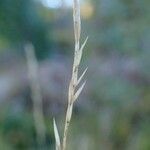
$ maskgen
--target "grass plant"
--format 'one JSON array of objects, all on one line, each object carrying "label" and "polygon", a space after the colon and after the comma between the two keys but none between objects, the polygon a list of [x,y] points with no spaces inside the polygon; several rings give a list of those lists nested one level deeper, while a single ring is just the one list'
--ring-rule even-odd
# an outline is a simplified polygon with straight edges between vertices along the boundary
[{"label": "grass plant", "polygon": [[73,14],[74,30],[75,42],[74,59],[72,70],[72,74],[69,86],[68,95],[68,103],[65,120],[64,130],[62,142],[60,139],[60,138],[56,124],[55,119],[54,120],[54,129],[56,145],[56,150],[66,150],[67,146],[67,140],[68,132],[72,116],[73,108],[75,101],[77,100],[85,85],[86,81],[85,81],[80,85],[81,82],[87,70],[87,68],[84,70],[80,77],[79,77],[78,73],[81,60],[84,48],[88,39],[87,37],[85,41],[80,47],[81,24],[80,9],[80,1],[78,0],[74,0],[73,3]]},{"label": "grass plant", "polygon": [[41,90],[39,80],[39,71],[38,62],[35,55],[34,48],[32,44],[28,43],[27,45],[26,43],[25,49],[27,62],[27,66],[28,70],[31,92],[31,96],[33,103],[33,115],[34,121],[36,132],[37,142],[39,147],[42,148],[46,143],[45,144],[46,136],[46,129],[44,119],[43,109],[42,98]]}]

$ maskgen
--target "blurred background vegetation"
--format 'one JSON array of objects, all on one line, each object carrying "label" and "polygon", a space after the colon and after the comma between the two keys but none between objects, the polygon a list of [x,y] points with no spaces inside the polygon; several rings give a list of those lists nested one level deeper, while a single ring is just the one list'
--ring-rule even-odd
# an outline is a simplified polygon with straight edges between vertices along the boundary
[{"label": "blurred background vegetation", "polygon": [[[73,120],[70,131],[69,143],[68,150],[150,150],[150,59],[150,0],[83,0],[81,3],[82,25],[82,42],[86,36],[90,37],[84,53],[81,69],[87,66],[89,67],[87,75],[87,84],[79,100],[76,104],[73,116]],[[0,0],[0,150],[41,150],[54,149],[54,138],[52,121],[54,116],[59,126],[60,133],[62,133],[67,97],[67,92],[71,70],[71,66],[73,59],[74,43],[72,13],[72,1],[66,0]],[[33,44],[39,64],[39,68],[40,84],[42,92],[45,122],[47,130],[46,133],[46,142],[45,147],[38,148],[36,140],[36,131],[34,125],[33,112],[30,85],[28,78],[27,66],[24,47],[28,41]]]}]

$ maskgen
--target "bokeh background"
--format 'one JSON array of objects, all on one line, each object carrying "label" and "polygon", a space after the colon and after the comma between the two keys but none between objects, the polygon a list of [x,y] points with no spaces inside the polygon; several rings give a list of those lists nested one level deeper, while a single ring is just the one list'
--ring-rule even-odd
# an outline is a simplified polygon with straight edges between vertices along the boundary
[{"label": "bokeh background", "polygon": [[[150,150],[150,8],[150,0],[81,0],[82,29],[82,36],[81,41],[83,42],[86,36],[90,36],[88,42],[85,48],[81,68],[80,66],[81,73],[88,65],[88,71],[86,75],[87,84],[75,106],[68,141],[68,150]],[[67,99],[67,93],[69,82],[71,75],[71,67],[73,62],[74,44],[72,9],[72,0],[0,0],[0,150],[53,150],[55,143],[53,129],[53,118],[55,116],[60,135],[62,135]],[[37,145],[35,124],[33,116],[33,104],[27,65],[26,54],[24,48],[29,41],[34,47],[39,67],[38,73],[42,96],[44,112],[44,118],[46,129],[46,139],[45,145],[41,148]]]}]

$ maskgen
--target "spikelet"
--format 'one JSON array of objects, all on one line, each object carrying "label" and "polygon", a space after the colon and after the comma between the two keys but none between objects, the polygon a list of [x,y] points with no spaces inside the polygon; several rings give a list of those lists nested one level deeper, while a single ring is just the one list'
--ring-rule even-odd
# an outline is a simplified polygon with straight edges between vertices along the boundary
[{"label": "spikelet", "polygon": [[55,120],[54,118],[53,120],[54,132],[56,144],[56,150],[61,150],[61,146],[60,139],[57,127]]},{"label": "spikelet", "polygon": [[74,0],[73,7],[73,12],[74,26],[74,31],[75,39],[75,43],[79,43],[80,39],[81,29],[81,25],[80,10],[80,4],[79,0]]}]

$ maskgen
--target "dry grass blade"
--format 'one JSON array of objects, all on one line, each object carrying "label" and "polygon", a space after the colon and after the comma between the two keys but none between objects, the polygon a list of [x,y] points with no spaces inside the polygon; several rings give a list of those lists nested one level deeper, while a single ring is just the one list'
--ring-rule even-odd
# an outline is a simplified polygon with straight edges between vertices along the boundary
[{"label": "dry grass blade", "polygon": [[25,45],[25,49],[27,62],[29,78],[30,82],[31,91],[31,95],[33,103],[33,115],[35,126],[38,145],[41,147],[44,146],[46,137],[46,135],[45,130],[46,132],[45,126],[43,110],[42,100],[42,96],[39,81],[39,76],[38,69],[39,69],[37,60],[35,55],[34,48],[32,45],[32,44],[29,43]]},{"label": "dry grass blade", "polygon": [[77,91],[74,96],[74,101],[75,103],[75,99],[76,101],[77,99],[81,93],[86,83],[86,80],[80,87]]},{"label": "dry grass blade", "polygon": [[84,51],[83,50],[88,40],[88,37],[87,37],[82,45],[80,49],[80,51]]},{"label": "dry grass blade", "polygon": [[76,59],[75,64],[78,66],[80,64],[83,52],[83,50],[87,42],[88,38],[88,36],[86,39],[79,50],[76,52]]},{"label": "dry grass blade", "polygon": [[57,127],[55,120],[54,118],[53,120],[54,132],[56,144],[56,150],[61,150],[61,146],[60,139]]},{"label": "dry grass blade", "polygon": [[80,83],[86,73],[88,69],[88,66],[84,71],[80,77],[77,82],[77,85]]}]

